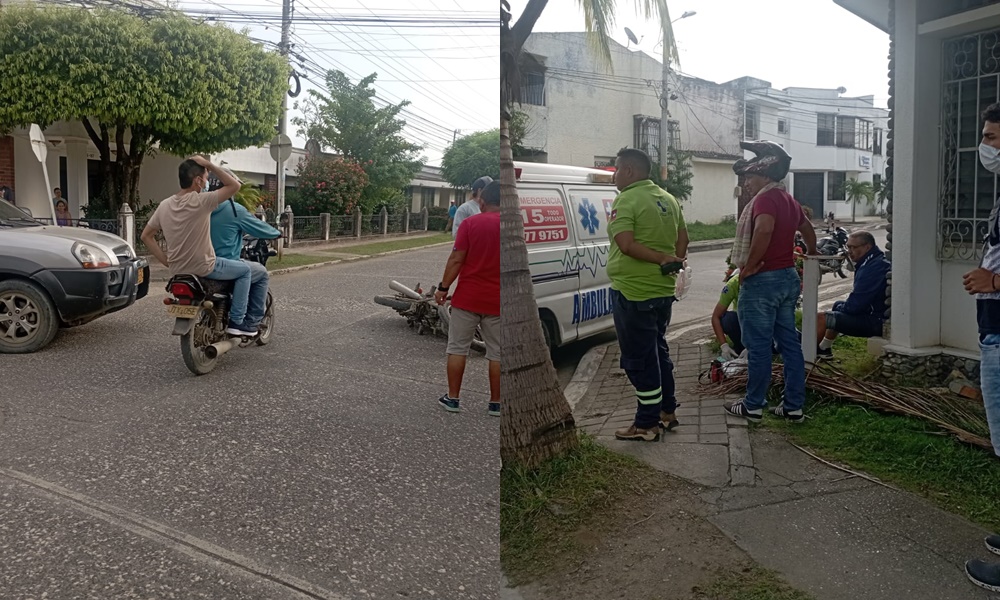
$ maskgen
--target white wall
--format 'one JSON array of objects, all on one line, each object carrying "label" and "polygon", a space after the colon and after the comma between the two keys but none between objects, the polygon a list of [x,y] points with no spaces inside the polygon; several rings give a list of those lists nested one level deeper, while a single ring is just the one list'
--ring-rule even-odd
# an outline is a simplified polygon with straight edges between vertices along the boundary
[{"label": "white wall", "polygon": [[682,203],[685,219],[688,222],[700,221],[709,224],[721,222],[727,215],[735,215],[737,211],[737,201],[733,193],[738,180],[732,170],[732,165],[728,162],[700,160],[693,161],[693,192],[690,198]]},{"label": "white wall", "polygon": [[[158,203],[179,191],[178,168],[184,158],[161,152],[154,157],[150,156],[144,159],[141,171],[139,190],[139,201],[144,205],[150,201]],[[138,206],[131,206],[134,211]]]}]

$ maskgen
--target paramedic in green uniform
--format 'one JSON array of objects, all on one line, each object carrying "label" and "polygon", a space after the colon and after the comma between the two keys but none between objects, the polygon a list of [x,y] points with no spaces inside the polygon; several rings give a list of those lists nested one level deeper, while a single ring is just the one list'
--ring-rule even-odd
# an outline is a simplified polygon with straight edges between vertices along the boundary
[{"label": "paramedic in green uniform", "polygon": [[721,349],[721,355],[726,359],[736,359],[744,350],[741,331],[737,312],[739,291],[739,276],[738,271],[727,281],[721,293],[720,298],[714,310],[711,320],[713,330]]},{"label": "paramedic in green uniform", "polygon": [[616,431],[616,439],[657,442],[662,427],[669,432],[678,424],[674,414],[676,407],[673,367],[665,337],[670,320],[677,273],[663,275],[661,265],[683,262],[688,246],[688,235],[680,206],[676,199],[649,179],[652,164],[648,155],[637,149],[623,149],[617,154],[615,183],[620,193],[614,201],[609,219],[610,251],[607,269],[612,285],[613,316],[621,352],[621,366],[636,390],[637,412],[632,426]]}]

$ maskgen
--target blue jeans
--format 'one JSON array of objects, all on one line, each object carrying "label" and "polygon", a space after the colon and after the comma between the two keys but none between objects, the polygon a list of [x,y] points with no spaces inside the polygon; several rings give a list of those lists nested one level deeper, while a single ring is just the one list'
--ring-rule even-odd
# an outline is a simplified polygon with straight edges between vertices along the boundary
[{"label": "blue jeans", "polygon": [[232,294],[232,303],[229,316],[230,322],[237,324],[242,324],[246,316],[251,280],[251,268],[242,261],[237,261],[216,257],[213,271],[205,278],[222,281],[234,281],[234,286]]},{"label": "blue jeans", "polygon": [[660,411],[672,413],[676,410],[675,383],[673,376],[673,367],[665,337],[667,327],[671,318],[673,297],[656,298],[639,302],[628,301],[619,291],[612,290],[613,316],[621,352],[621,366],[636,390],[637,408],[634,424],[637,428],[648,429],[658,426]]},{"label": "blue jeans", "polygon": [[797,410],[803,408],[805,397],[805,367],[800,338],[795,326],[795,310],[800,291],[800,280],[794,267],[782,270],[763,272],[746,278],[741,285],[738,310],[742,333],[742,342],[748,350],[748,384],[745,406],[750,409],[760,409],[766,406],[766,396],[771,380],[772,358],[772,340],[777,344],[783,358],[785,385],[784,405],[786,410]]},{"label": "blue jeans", "polygon": [[980,335],[981,365],[981,387],[992,444],[996,455],[1000,457],[1000,335],[994,334]]},{"label": "blue jeans", "polygon": [[266,308],[266,303],[269,280],[269,275],[265,266],[257,262],[242,260],[250,267],[251,275],[251,281],[249,293],[247,312],[245,321],[248,326],[257,327],[263,319]]}]

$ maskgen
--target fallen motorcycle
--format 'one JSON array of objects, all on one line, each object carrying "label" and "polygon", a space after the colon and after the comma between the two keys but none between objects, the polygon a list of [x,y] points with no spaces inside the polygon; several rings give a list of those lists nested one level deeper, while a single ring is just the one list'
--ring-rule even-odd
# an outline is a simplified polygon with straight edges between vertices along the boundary
[{"label": "fallen motorcycle", "polygon": [[[394,280],[388,286],[397,293],[392,296],[375,296],[374,303],[391,308],[405,318],[410,327],[416,329],[418,334],[422,335],[426,333],[447,337],[450,320],[450,297],[444,306],[438,305],[435,299],[436,286],[432,286],[428,292],[424,293],[418,282],[416,291]],[[476,351],[485,352],[485,344],[482,339],[481,332],[477,330],[472,346]]]},{"label": "fallen motorcycle", "polygon": [[[256,336],[231,336],[226,333],[232,299],[233,281],[212,280],[187,274],[180,274],[172,277],[165,288],[169,294],[164,300],[168,314],[175,317],[173,335],[180,336],[181,352],[185,364],[194,375],[207,374],[214,369],[220,356],[237,347],[246,347],[252,344],[265,345],[270,341],[274,326],[274,303],[270,289],[267,294],[265,313]],[[276,254],[275,250],[269,250],[266,241],[245,237],[241,254],[245,258],[265,265],[268,258]]]}]

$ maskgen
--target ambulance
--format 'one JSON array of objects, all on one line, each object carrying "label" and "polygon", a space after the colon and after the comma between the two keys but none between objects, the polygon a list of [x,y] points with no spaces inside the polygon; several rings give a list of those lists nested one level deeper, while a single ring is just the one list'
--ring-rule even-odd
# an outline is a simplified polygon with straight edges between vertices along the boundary
[{"label": "ambulance", "polygon": [[611,285],[607,272],[610,244],[607,228],[613,202],[618,193],[613,183],[613,172],[597,169],[538,163],[515,162],[519,198],[533,286],[547,345],[552,349],[613,329]]}]

